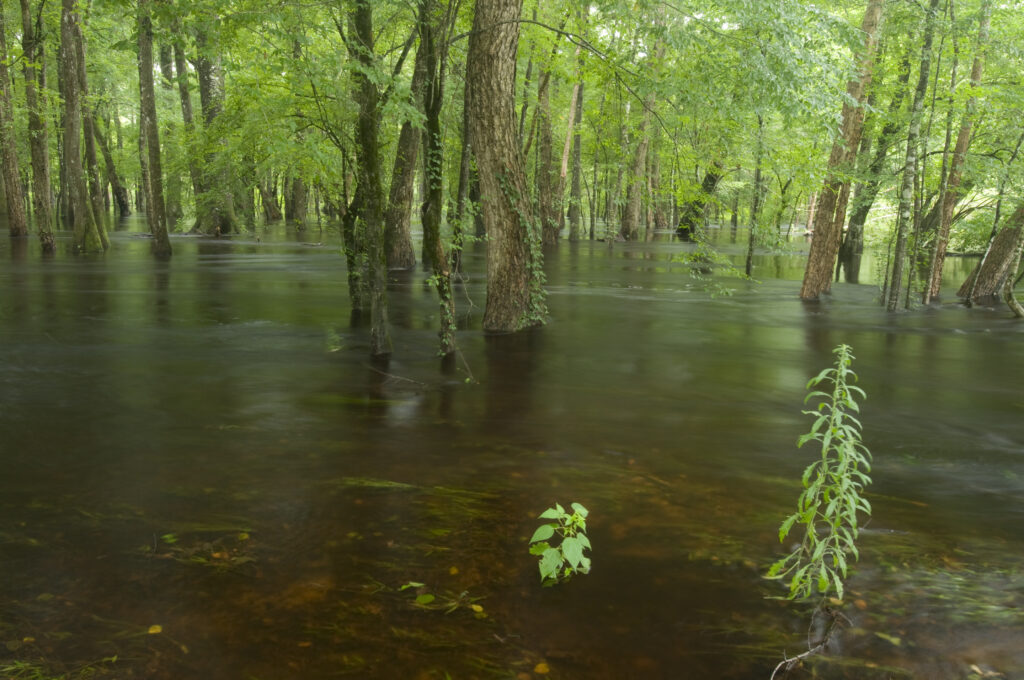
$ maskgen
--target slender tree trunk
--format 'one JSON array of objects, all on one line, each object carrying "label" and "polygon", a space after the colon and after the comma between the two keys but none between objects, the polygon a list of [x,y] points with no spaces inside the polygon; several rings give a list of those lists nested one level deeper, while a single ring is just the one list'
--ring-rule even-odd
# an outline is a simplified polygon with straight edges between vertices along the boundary
[{"label": "slender tree trunk", "polygon": [[169,257],[172,251],[168,235],[163,192],[163,183],[153,73],[153,31],[151,17],[152,0],[138,0],[138,59],[141,114],[140,124],[145,129],[149,175],[150,193],[152,199],[150,231],[153,236],[153,253],[158,257]]},{"label": "slender tree trunk", "polygon": [[106,228],[106,208],[99,173],[98,158],[96,153],[95,136],[94,130],[96,126],[93,109],[88,104],[88,83],[86,67],[86,43],[81,23],[75,25],[76,37],[77,64],[81,109],[82,128],[85,156],[85,166],[88,182],[90,203],[101,239],[104,243],[104,248],[108,247]]},{"label": "slender tree trunk", "polygon": [[202,174],[198,164],[196,149],[197,140],[191,99],[188,64],[182,47],[179,42],[175,42],[173,47],[174,59],[174,65],[183,120],[185,147],[185,151],[196,204],[196,211],[198,217],[200,199],[205,193]]},{"label": "slender tree trunk", "polygon": [[569,235],[569,240],[575,242],[581,238],[582,230],[582,175],[583,171],[582,162],[582,123],[584,88],[582,77],[578,83],[572,120],[573,139],[572,156],[572,168],[570,192],[570,201],[568,209]]},{"label": "slender tree trunk", "polygon": [[28,224],[25,208],[24,196],[22,190],[18,160],[14,137],[13,106],[11,96],[11,82],[9,70],[3,7],[0,3],[0,155],[10,237],[15,238],[28,236]]},{"label": "slender tree trunk", "polygon": [[971,75],[972,96],[967,101],[964,115],[958,135],[943,193],[940,199],[942,204],[941,219],[938,233],[934,242],[929,281],[925,291],[925,304],[939,294],[942,272],[953,216],[954,207],[958,200],[966,154],[970,143],[972,129],[977,107],[977,90],[980,86],[985,53],[987,48],[992,7],[991,0],[983,0],[981,7],[981,15]]},{"label": "slender tree trunk", "polygon": [[863,119],[863,109],[860,105],[871,77],[871,68],[877,43],[882,14],[883,0],[870,0],[861,27],[865,40],[858,79],[847,82],[848,101],[843,106],[841,135],[833,145],[828,164],[828,173],[818,197],[818,202],[813,229],[814,233],[800,295],[801,299],[815,299],[830,289],[841,237],[842,225],[845,220],[845,199],[841,196],[850,189],[840,176],[847,171],[858,149]]},{"label": "slender tree trunk", "polygon": [[448,28],[447,13],[439,28],[434,22],[435,3],[431,0],[421,0],[419,22],[420,39],[425,63],[425,79],[423,91],[423,101],[426,120],[424,141],[425,169],[428,185],[428,191],[422,206],[422,220],[425,244],[429,233],[433,251],[430,258],[440,306],[440,353],[447,355],[455,351],[455,313],[450,262],[440,237],[440,229],[444,196],[443,187],[443,155],[441,117],[444,100],[444,88],[447,58],[447,48],[442,46],[443,36],[437,35]]},{"label": "slender tree trunk", "polygon": [[931,0],[927,11],[919,78],[914,94],[907,143],[907,148],[900,189],[895,242],[893,253],[891,274],[889,281],[887,309],[894,312],[899,305],[899,297],[903,281],[909,231],[911,224],[912,199],[923,105],[931,67],[933,35],[939,0]]},{"label": "slender tree trunk", "polygon": [[477,0],[468,48],[466,82],[470,92],[470,138],[476,141],[473,148],[479,170],[482,210],[487,236],[487,299],[482,327],[488,332],[511,332],[542,323],[546,315],[542,285],[542,258],[538,245],[540,234],[528,198],[528,192],[516,134],[513,98],[521,0]]},{"label": "slender tree trunk", "polygon": [[356,131],[357,191],[363,197],[359,212],[366,244],[368,287],[371,311],[370,350],[372,356],[383,356],[391,354],[391,339],[389,334],[383,223],[384,200],[381,176],[378,134],[381,114],[381,97],[377,86],[369,76],[375,68],[372,6],[369,0],[354,0],[349,16],[350,32],[358,47],[352,58],[358,60],[361,66],[354,74],[355,90],[353,94],[358,107]]},{"label": "slender tree trunk", "polygon": [[457,192],[456,215],[453,226],[453,240],[451,252],[452,266],[453,271],[457,272],[461,270],[461,258],[463,245],[463,234],[467,232],[467,214],[471,209],[475,215],[477,210],[468,208],[470,188],[474,174],[472,166],[472,153],[468,118],[470,114],[469,107],[469,88],[465,86],[463,98],[462,133],[462,144],[460,158],[459,182]]},{"label": "slender tree trunk", "polygon": [[272,181],[265,177],[258,182],[258,188],[264,215],[266,222],[274,222],[281,221],[283,218]]},{"label": "slender tree trunk", "polygon": [[553,155],[553,135],[551,119],[550,90],[551,71],[544,71],[538,81],[538,103],[536,112],[538,128],[538,160],[536,174],[537,199],[542,229],[542,242],[548,246],[558,241],[558,217],[555,209]]},{"label": "slender tree trunk", "polygon": [[131,209],[127,191],[118,174],[110,148],[105,135],[101,133],[97,125],[93,129],[96,141],[100,149],[106,168],[108,180],[113,190],[114,196],[118,209],[118,214],[123,217],[131,216]]},{"label": "slender tree trunk", "polygon": [[755,169],[753,181],[753,193],[751,209],[750,229],[748,239],[748,245],[745,263],[745,273],[748,277],[752,276],[753,264],[753,254],[756,241],[756,236],[760,226],[762,198],[764,192],[762,167],[764,147],[764,121],[762,116],[759,112],[757,115],[758,127],[755,156]]},{"label": "slender tree trunk", "polygon": [[[637,143],[629,175],[627,189],[626,204],[620,231],[621,237],[625,240],[636,240],[639,236],[639,230],[643,197],[643,189],[645,182],[647,154],[650,141],[647,131],[649,126],[655,101],[655,95],[652,91],[645,99],[643,114],[640,125],[636,133]],[[660,53],[654,60],[660,62]]]},{"label": "slender tree trunk", "polygon": [[225,83],[220,54],[214,49],[205,28],[196,32],[197,57],[196,64],[204,126],[203,142],[206,150],[204,166],[201,170],[203,177],[203,196],[197,196],[197,218],[194,230],[211,235],[229,234],[239,230],[234,211],[231,176],[231,171],[224,141],[217,129],[217,120],[223,109]]},{"label": "slender tree trunk", "polygon": [[80,35],[78,28],[79,20],[74,0],[62,0],[60,56],[64,99],[63,164],[67,179],[68,205],[73,233],[74,248],[76,252],[98,252],[106,249],[106,245],[90,205],[81,155],[82,112],[77,60],[79,52],[76,43]]},{"label": "slender tree trunk", "polygon": [[[866,173],[867,179],[864,183],[858,184],[854,192],[851,215],[847,234],[840,252],[840,259],[843,260],[848,282],[856,283],[859,278],[860,255],[863,251],[864,225],[878,193],[889,150],[900,127],[897,115],[902,107],[910,74],[909,54],[902,58],[897,87],[890,102],[885,123],[879,136],[877,146]],[[870,143],[865,146],[865,152],[869,149]]]},{"label": "slender tree trunk", "polygon": [[[411,119],[406,119],[401,126],[393,166],[387,207],[384,218],[386,259],[388,269],[413,269],[416,263],[411,234],[411,216],[421,136],[419,128]],[[415,56],[412,81],[410,86],[412,106],[418,111],[423,109],[423,82],[426,76],[422,37]],[[422,259],[425,264],[432,262],[433,254],[425,236],[423,244]]]},{"label": "slender tree trunk", "polygon": [[32,188],[33,210],[43,252],[49,254],[56,250],[53,234],[54,218],[50,172],[48,134],[40,95],[46,92],[44,45],[38,25],[32,18],[29,0],[20,0],[24,62],[25,95],[28,118],[28,131],[33,173]]},{"label": "slender tree trunk", "polygon": [[[166,221],[169,229],[173,229],[183,215],[182,204],[182,183],[180,175],[176,172],[168,170],[164,181],[165,195]],[[174,91],[175,81],[173,66],[173,50],[171,44],[160,44],[158,52],[161,75],[161,88],[167,91]],[[166,157],[170,155],[172,146],[169,142],[171,137],[172,127],[171,120],[166,120],[162,134],[164,141],[163,151]]]}]

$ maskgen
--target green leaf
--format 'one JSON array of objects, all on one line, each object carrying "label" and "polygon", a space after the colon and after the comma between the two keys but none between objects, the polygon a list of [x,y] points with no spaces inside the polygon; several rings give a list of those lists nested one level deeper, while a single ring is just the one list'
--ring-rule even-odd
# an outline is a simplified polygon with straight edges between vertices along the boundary
[{"label": "green leaf", "polygon": [[581,517],[586,518],[589,514],[587,509],[579,503],[573,502],[571,506]]},{"label": "green leaf", "polygon": [[541,555],[551,547],[546,541],[541,541],[530,546],[529,551],[530,555]]},{"label": "green leaf", "polygon": [[557,578],[557,575],[564,562],[560,551],[553,548],[548,548],[542,555],[539,565],[539,569],[542,580],[549,578]]},{"label": "green leaf", "polygon": [[415,603],[422,606],[432,603],[435,599],[435,595],[427,593],[422,593],[416,597]]},{"label": "green leaf", "polygon": [[560,505],[558,509],[554,508],[550,508],[544,511],[538,518],[541,519],[559,519],[563,513],[560,512]]},{"label": "green leaf", "polygon": [[538,527],[529,541],[530,544],[540,541],[545,541],[554,535],[557,524],[545,524]]},{"label": "green leaf", "polygon": [[574,537],[568,537],[561,543],[561,548],[564,558],[568,561],[571,566],[576,567],[580,564],[583,558],[583,548],[578,539]]},{"label": "green leaf", "polygon": [[582,546],[587,549],[592,549],[589,539],[586,534],[580,532],[576,537]]},{"label": "green leaf", "polygon": [[787,518],[780,527],[779,532],[779,540],[781,543],[785,539],[792,527],[798,519],[798,515],[794,514]]}]

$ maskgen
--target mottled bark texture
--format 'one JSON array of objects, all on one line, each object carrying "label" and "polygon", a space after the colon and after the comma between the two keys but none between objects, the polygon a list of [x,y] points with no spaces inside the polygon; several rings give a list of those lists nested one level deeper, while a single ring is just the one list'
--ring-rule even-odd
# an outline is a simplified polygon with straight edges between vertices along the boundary
[{"label": "mottled bark texture", "polygon": [[106,248],[105,235],[92,212],[82,162],[81,141],[82,125],[78,59],[79,51],[76,44],[82,34],[78,31],[79,20],[75,0],[62,0],[61,26],[60,63],[64,99],[63,126],[63,159],[62,168],[66,175],[69,217],[73,233],[73,247],[76,252],[100,252]]},{"label": "mottled bark texture", "polygon": [[358,218],[362,225],[367,262],[367,283],[371,311],[370,350],[372,356],[383,356],[391,353],[391,340],[389,335],[383,224],[384,200],[380,164],[379,139],[381,95],[375,83],[369,75],[379,68],[374,53],[373,14],[370,0],[354,0],[349,16],[351,38],[357,46],[352,56],[360,62],[360,68],[354,72],[354,98],[359,108],[356,129],[357,193],[362,197]]},{"label": "mottled bark texture", "polygon": [[11,95],[11,84],[5,33],[6,29],[2,4],[0,4],[0,164],[6,201],[9,235],[13,238],[28,236],[28,226],[14,137],[13,110]]},{"label": "mottled bark texture", "polygon": [[44,253],[53,253],[55,249],[53,233],[54,220],[49,155],[48,133],[40,94],[46,91],[46,70],[44,66],[44,45],[41,28],[41,5],[39,18],[33,20],[29,0],[20,0],[22,27],[22,44],[24,56],[24,71],[26,107],[28,116],[28,130],[32,169],[32,202],[36,226],[39,232],[40,243]]},{"label": "mottled bark texture", "polygon": [[468,48],[466,85],[469,90],[469,127],[479,174],[482,216],[487,236],[487,297],[482,328],[488,332],[511,332],[542,323],[546,312],[542,298],[538,225],[532,212],[517,136],[513,98],[521,0],[478,0],[475,9],[473,27]]},{"label": "mottled bark texture", "polygon": [[855,159],[863,122],[863,109],[861,105],[869,82],[882,14],[883,0],[870,0],[861,27],[865,39],[859,77],[847,83],[847,102],[843,105],[841,134],[833,145],[828,164],[828,172],[819,195],[813,228],[814,232],[800,295],[801,299],[815,299],[830,289],[841,238],[850,183],[841,179]]},{"label": "mottled bark texture", "polygon": [[153,237],[152,251],[158,257],[169,257],[172,251],[168,235],[163,190],[163,181],[153,75],[153,32],[151,16],[151,0],[138,0],[138,59],[141,112],[141,126],[145,129],[150,188],[149,192],[152,203],[150,211],[150,231]]}]

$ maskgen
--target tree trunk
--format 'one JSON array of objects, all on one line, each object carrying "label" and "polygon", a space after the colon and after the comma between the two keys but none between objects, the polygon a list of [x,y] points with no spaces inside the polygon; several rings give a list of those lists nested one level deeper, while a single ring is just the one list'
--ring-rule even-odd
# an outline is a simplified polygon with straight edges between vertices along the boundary
[{"label": "tree trunk", "polygon": [[747,252],[745,263],[745,275],[748,277],[752,276],[753,262],[753,254],[758,230],[760,226],[761,216],[761,209],[764,191],[763,180],[763,171],[762,167],[764,147],[764,122],[763,117],[759,112],[757,115],[758,127],[755,156],[755,170],[753,180],[753,190]]},{"label": "tree trunk", "polygon": [[205,193],[203,183],[202,174],[197,162],[196,145],[196,135],[189,83],[189,67],[180,43],[175,41],[173,49],[174,57],[174,65],[182,114],[185,144],[185,151],[196,204],[196,211],[198,216],[200,199]]},{"label": "tree trunk", "polygon": [[958,291],[957,295],[971,302],[978,298],[992,297],[999,294],[1007,277],[1012,278],[1016,275],[1015,269],[1010,269],[1016,254],[1016,245],[1024,224],[1024,203],[1021,203],[993,239],[984,257],[975,267]]},{"label": "tree trunk", "polygon": [[150,231],[153,236],[153,253],[158,257],[167,258],[172,252],[168,235],[163,192],[163,182],[153,75],[153,31],[150,13],[153,0],[138,0],[138,58],[141,118],[140,125],[145,129],[149,173],[150,193],[152,200]]},{"label": "tree trunk", "polygon": [[29,0],[20,0],[22,24],[22,42],[25,59],[24,64],[25,94],[28,117],[28,128],[33,177],[32,182],[33,210],[43,252],[49,254],[56,250],[53,234],[54,218],[50,172],[48,133],[43,113],[44,109],[40,101],[40,94],[46,93],[46,71],[44,63],[44,42],[41,38],[40,26],[32,20]]},{"label": "tree trunk", "polygon": [[440,41],[437,34],[448,28],[447,13],[439,28],[433,22],[435,12],[433,0],[421,0],[419,21],[420,49],[423,53],[425,77],[423,92],[423,102],[426,119],[424,143],[425,165],[428,188],[421,210],[424,235],[424,243],[431,242],[433,250],[430,257],[435,285],[439,297],[440,313],[440,351],[442,355],[448,355],[455,351],[455,312],[451,281],[451,267],[440,236],[443,201],[443,155],[441,117],[444,100],[444,87],[447,58],[447,48],[442,46],[443,36]]},{"label": "tree trunk", "polygon": [[385,356],[391,354],[391,340],[389,335],[383,224],[384,200],[381,176],[378,134],[380,126],[381,98],[379,90],[369,75],[378,67],[375,61],[371,0],[354,0],[349,16],[351,31],[358,48],[352,58],[358,60],[362,67],[354,72],[355,91],[353,95],[358,107],[356,131],[357,193],[362,195],[359,217],[362,223],[366,246],[368,289],[371,310],[370,352],[372,356]]},{"label": "tree trunk", "polygon": [[130,205],[127,190],[118,175],[110,148],[105,135],[101,133],[98,126],[94,126],[93,130],[106,166],[108,180],[113,190],[115,201],[118,208],[118,212],[121,217],[126,217],[131,215]]},{"label": "tree trunk", "polygon": [[28,236],[28,225],[14,136],[13,106],[11,96],[11,82],[5,32],[6,28],[2,4],[0,4],[0,155],[10,237],[15,238]]},{"label": "tree trunk", "polygon": [[89,199],[101,238],[104,242],[104,248],[108,247],[105,224],[106,220],[106,208],[100,180],[94,130],[96,126],[93,109],[88,104],[88,84],[86,66],[86,45],[81,23],[75,25],[77,37],[75,44],[77,55],[76,59],[80,92],[79,96],[81,103],[82,129],[89,194]]},{"label": "tree trunk", "polygon": [[[419,128],[411,119],[406,119],[401,126],[393,166],[387,208],[384,219],[386,260],[388,269],[411,269],[415,267],[416,261],[411,235],[411,215],[417,166],[421,136]],[[423,85],[426,68],[423,52],[423,40],[422,35],[414,60],[413,76],[410,87],[411,95],[411,105],[418,111],[422,109]],[[432,262],[433,252],[424,236],[422,256],[425,264]]]},{"label": "tree trunk", "polygon": [[575,105],[572,117],[573,140],[572,155],[572,168],[570,192],[570,200],[568,210],[569,234],[569,240],[573,242],[577,241],[581,238],[582,230],[582,138],[581,134],[583,107],[584,83],[581,77],[577,85]]},{"label": "tree trunk", "polygon": [[698,197],[688,200],[681,210],[677,230],[677,235],[683,238],[689,238],[701,227],[707,202],[714,194],[723,173],[722,162],[715,160],[705,172],[701,185],[701,191]]},{"label": "tree trunk", "polygon": [[467,54],[466,85],[470,90],[470,138],[475,141],[473,148],[479,171],[482,213],[487,235],[487,297],[482,328],[488,332],[511,332],[543,323],[547,311],[543,302],[542,259],[538,245],[540,235],[528,198],[528,191],[516,134],[513,97],[521,4],[520,0],[477,0]]},{"label": "tree trunk", "polygon": [[274,222],[281,221],[283,218],[277,199],[276,191],[274,187],[274,182],[264,176],[258,183],[258,189],[260,196],[264,217],[266,222]]},{"label": "tree trunk", "polygon": [[[626,204],[620,231],[621,237],[625,240],[636,240],[639,236],[639,229],[643,199],[647,154],[650,141],[647,132],[650,122],[656,95],[652,92],[645,98],[643,116],[636,135],[637,143],[629,175],[627,189]],[[659,55],[655,61],[661,61]]]},{"label": "tree trunk", "polygon": [[[169,229],[173,230],[174,226],[183,215],[181,203],[182,197],[182,183],[180,175],[176,172],[168,171],[164,180],[165,196],[166,220]],[[175,81],[173,67],[173,50],[170,44],[161,44],[158,51],[161,75],[161,87],[165,90],[174,91]],[[172,126],[171,121],[167,120],[164,126],[163,135],[165,156],[170,156],[172,146],[168,141],[171,137]]]},{"label": "tree trunk", "polygon": [[871,77],[871,66],[877,44],[878,31],[881,21],[883,0],[870,0],[863,19],[861,29],[866,38],[860,66],[859,78],[849,81],[847,87],[848,102],[843,105],[841,136],[833,145],[828,164],[828,173],[818,197],[811,246],[800,295],[801,299],[815,299],[830,290],[845,217],[845,200],[842,195],[848,195],[849,185],[841,179],[841,173],[847,172],[858,148],[863,120],[863,109],[860,105]]},{"label": "tree trunk", "polygon": [[224,74],[221,65],[221,55],[213,49],[205,29],[196,32],[196,42],[198,53],[196,64],[204,126],[205,163],[201,169],[202,177],[202,196],[197,195],[197,219],[193,230],[212,235],[230,234],[238,230],[234,209],[231,187],[229,159],[224,148],[225,143],[216,127],[216,121],[223,109],[224,97]]},{"label": "tree trunk", "polygon": [[537,199],[542,230],[542,242],[548,246],[558,241],[558,216],[555,208],[553,154],[553,135],[551,119],[550,90],[551,71],[544,71],[538,81],[538,103],[536,112],[538,125],[538,140],[536,177]]},{"label": "tree trunk", "polygon": [[73,247],[76,252],[98,252],[106,249],[106,245],[90,205],[81,155],[82,112],[77,59],[79,52],[75,44],[81,34],[77,29],[79,20],[74,0],[62,0],[60,57],[64,100],[63,165],[67,180],[68,206],[73,234]]},{"label": "tree trunk", "polygon": [[912,196],[917,159],[917,149],[923,106],[931,66],[933,33],[939,0],[931,0],[927,13],[918,84],[915,89],[908,135],[906,157],[903,169],[897,217],[896,240],[893,252],[892,267],[889,286],[887,307],[888,311],[895,311],[898,305],[905,265],[908,236],[911,220]]},{"label": "tree trunk", "polygon": [[[897,115],[902,107],[910,74],[909,54],[902,58],[897,87],[890,102],[886,120],[878,139],[878,144],[867,170],[867,181],[857,185],[853,195],[852,212],[849,222],[847,234],[840,251],[840,258],[844,263],[847,281],[853,283],[858,282],[860,257],[863,251],[863,237],[866,220],[877,196],[889,150],[900,127]],[[865,153],[870,149],[870,139],[865,146]]]},{"label": "tree trunk", "polygon": [[981,77],[985,53],[987,48],[992,7],[991,0],[983,0],[977,40],[970,78],[972,93],[965,106],[965,112],[957,138],[948,175],[941,198],[942,205],[940,226],[933,247],[930,277],[925,290],[925,304],[938,295],[941,283],[942,269],[946,253],[953,216],[953,211],[959,197],[966,154],[970,143],[972,129],[977,107],[977,91],[981,84]]}]

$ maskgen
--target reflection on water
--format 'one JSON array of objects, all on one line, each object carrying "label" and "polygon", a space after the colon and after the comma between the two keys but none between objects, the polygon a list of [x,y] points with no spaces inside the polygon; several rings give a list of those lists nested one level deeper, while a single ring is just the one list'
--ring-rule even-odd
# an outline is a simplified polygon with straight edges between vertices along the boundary
[{"label": "reflection on water", "polygon": [[[808,611],[767,598],[779,589],[759,576],[778,554],[777,525],[796,501],[799,474],[814,454],[793,445],[809,424],[800,413],[806,380],[829,363],[836,343],[852,344],[864,390],[865,440],[875,455],[872,519],[861,540],[863,558],[850,582],[849,625],[815,668],[820,677],[968,677],[972,666],[1011,677],[1024,673],[1024,629],[1019,561],[1024,541],[1024,405],[1015,368],[1023,358],[1021,328],[1002,310],[944,305],[913,314],[887,314],[877,306],[875,285],[835,284],[833,296],[812,305],[798,301],[801,254],[758,255],[754,283],[723,279],[733,295],[711,298],[705,281],[672,257],[687,246],[667,237],[648,243],[566,243],[548,254],[550,326],[530,333],[486,338],[478,331],[483,307],[483,253],[466,252],[467,283],[459,288],[461,356],[446,364],[436,357],[437,304],[423,273],[395,277],[390,287],[396,353],[387,364],[369,363],[367,329],[351,324],[336,234],[309,229],[299,235],[260,228],[260,234],[217,240],[177,237],[171,262],[153,261],[146,240],[127,230],[113,233],[113,250],[100,258],[70,257],[65,248],[49,262],[0,240],[3,441],[0,459],[1,669],[18,662],[77,677],[86,669],[119,677],[388,678],[536,677],[589,678],[766,677],[783,654],[803,651]],[[576,501],[590,507],[594,570],[564,586],[543,590],[526,543],[541,509]],[[953,259],[946,285],[957,285],[970,262]],[[860,281],[872,284],[869,254]]]}]

